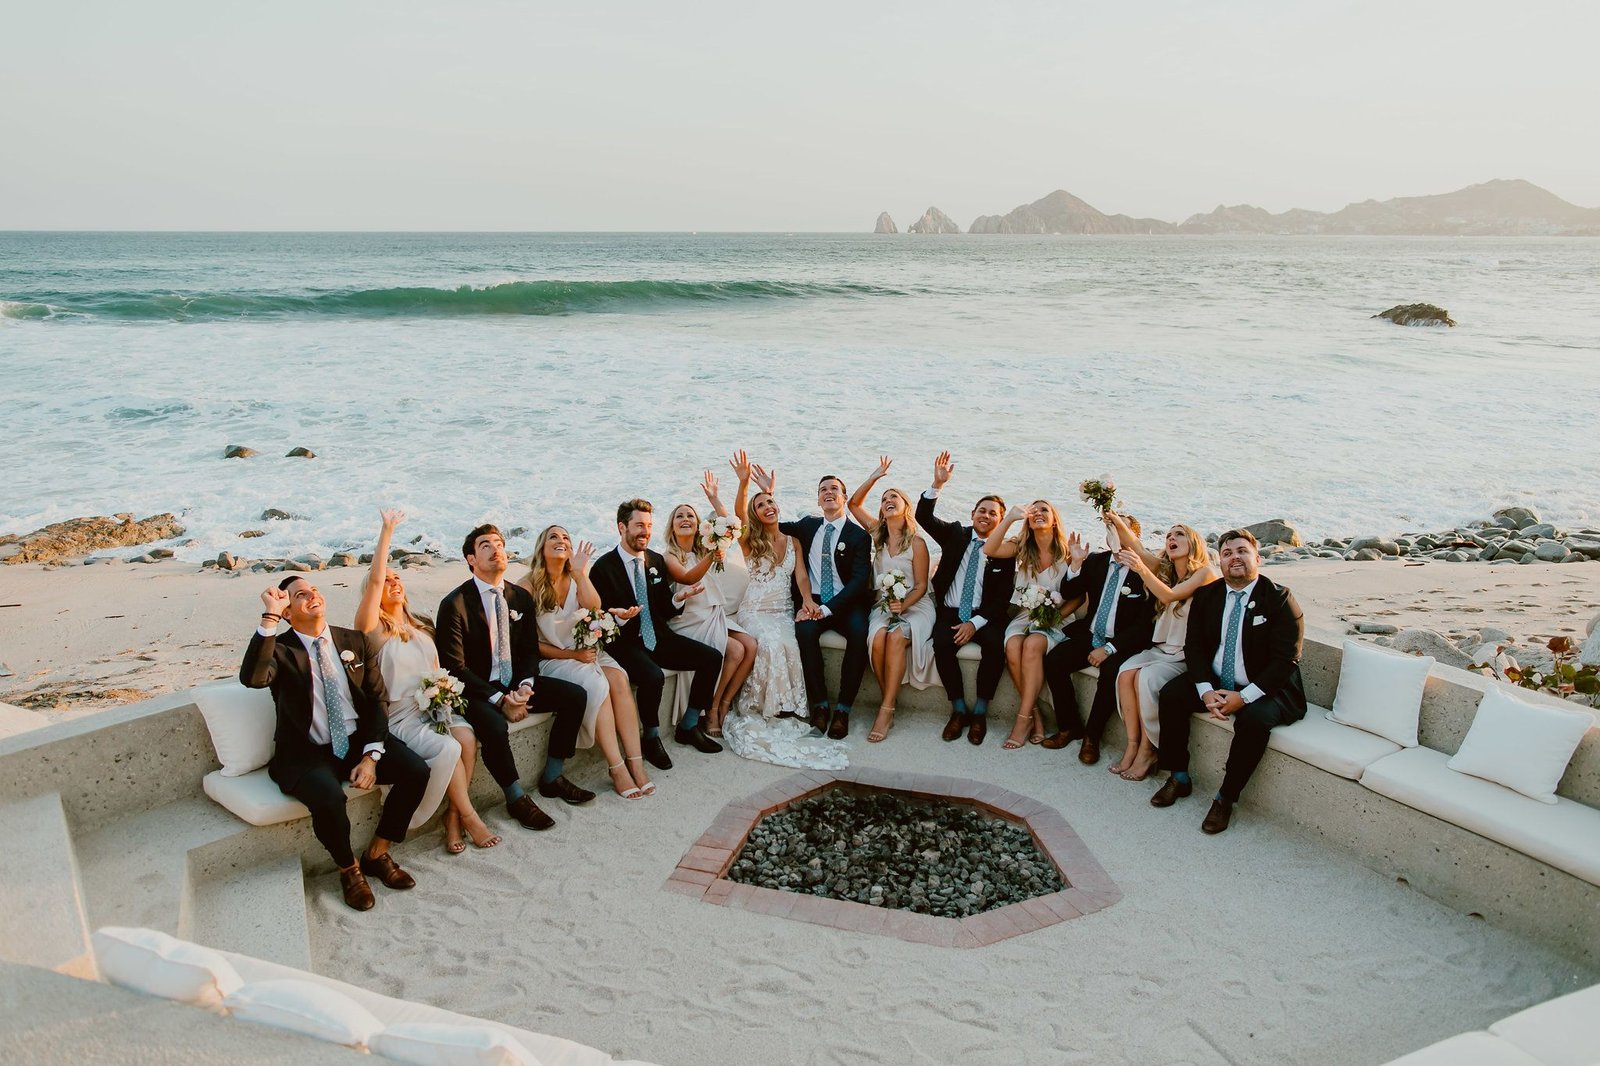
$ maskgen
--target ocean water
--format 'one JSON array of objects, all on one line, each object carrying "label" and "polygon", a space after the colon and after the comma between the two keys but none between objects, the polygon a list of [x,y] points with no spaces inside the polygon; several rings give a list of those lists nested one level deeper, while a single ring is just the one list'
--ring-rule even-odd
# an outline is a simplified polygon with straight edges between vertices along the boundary
[{"label": "ocean water", "polygon": [[[1072,526],[1092,528],[1076,483],[1109,472],[1147,526],[1182,520],[1204,529],[1285,516],[1311,536],[1447,527],[1517,502],[1565,524],[1600,524],[1600,240],[1518,239],[938,237],[828,235],[0,234],[0,362],[6,382],[0,445],[8,459],[0,532],[23,532],[76,514],[181,512],[188,529],[187,559],[232,550],[256,556],[370,544],[383,505],[408,511],[400,539],[454,552],[464,531],[480,519],[533,531],[553,521],[606,545],[617,501],[642,494],[662,509],[702,499],[696,484],[709,467],[733,490],[726,459],[737,446],[778,471],[780,505],[790,515],[812,508],[817,478],[835,472],[853,486],[887,453],[895,463],[884,484],[920,492],[941,448],[957,457],[946,513],[965,512],[980,493],[1054,500]],[[1393,304],[1422,299],[1451,309],[1457,329],[1401,328],[1368,316]],[[220,458],[234,442],[262,453],[247,462]],[[264,523],[268,506],[304,517]],[[316,451],[312,461],[283,458],[295,445]]]}]

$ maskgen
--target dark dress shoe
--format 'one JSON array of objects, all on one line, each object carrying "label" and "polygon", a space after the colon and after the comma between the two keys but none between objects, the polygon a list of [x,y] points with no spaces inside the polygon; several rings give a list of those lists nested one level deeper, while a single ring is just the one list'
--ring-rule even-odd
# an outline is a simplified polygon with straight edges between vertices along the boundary
[{"label": "dark dress shoe", "polygon": [[506,811],[525,828],[533,830],[546,830],[554,827],[555,821],[537,806],[532,797],[526,794],[507,804]]},{"label": "dark dress shoe", "polygon": [[366,878],[358,865],[339,870],[343,899],[348,906],[358,911],[371,910],[375,904],[374,895]]},{"label": "dark dress shoe", "polygon": [[830,715],[826,706],[812,708],[809,714],[809,724],[819,735],[827,732],[830,725]]},{"label": "dark dress shoe", "polygon": [[1052,750],[1058,750],[1067,746],[1076,738],[1076,734],[1070,730],[1060,730],[1056,734],[1043,738],[1040,742],[1041,747]]},{"label": "dark dress shoe", "polygon": [[835,710],[827,729],[827,738],[836,740],[843,739],[848,735],[848,725],[849,719],[848,712],[840,710]]},{"label": "dark dress shoe", "polygon": [[387,887],[394,890],[405,890],[415,887],[416,882],[413,877],[399,866],[388,852],[378,857],[361,857],[358,867],[362,874],[376,878]]},{"label": "dark dress shoe", "polygon": [[1078,757],[1080,762],[1085,765],[1095,765],[1100,759],[1099,742],[1086,737],[1081,745]]},{"label": "dark dress shoe", "polygon": [[1179,799],[1189,796],[1192,792],[1193,786],[1190,782],[1181,783],[1173,777],[1169,777],[1151,798],[1149,803],[1154,807],[1163,808],[1172,806]]},{"label": "dark dress shoe", "polygon": [[663,743],[659,737],[647,737],[642,740],[641,750],[645,760],[657,769],[663,771],[672,769],[673,763]]},{"label": "dark dress shoe", "polygon": [[542,780],[538,787],[539,794],[547,798],[560,799],[570,805],[577,805],[591,802],[595,797],[595,793],[577,786],[561,774],[556,779],[546,782]]},{"label": "dark dress shoe", "polygon": [[942,741],[952,742],[960,738],[967,728],[967,717],[959,712],[952,712],[941,734]]},{"label": "dark dress shoe", "polygon": [[1214,800],[1201,826],[1203,832],[1214,835],[1222,832],[1228,828],[1230,823],[1232,804],[1220,800]]},{"label": "dark dress shoe", "polygon": [[685,729],[681,727],[675,728],[674,739],[679,744],[694,747],[697,751],[708,754],[718,753],[724,750],[722,745],[708,735],[702,722],[691,729]]},{"label": "dark dress shoe", "polygon": [[981,745],[986,737],[987,729],[987,715],[975,715],[972,719],[967,739],[974,746]]}]

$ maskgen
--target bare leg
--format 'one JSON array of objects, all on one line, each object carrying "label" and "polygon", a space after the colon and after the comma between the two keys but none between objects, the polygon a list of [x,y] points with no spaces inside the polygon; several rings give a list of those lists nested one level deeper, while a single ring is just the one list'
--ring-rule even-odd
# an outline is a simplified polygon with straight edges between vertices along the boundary
[{"label": "bare leg", "polygon": [[709,712],[708,733],[713,736],[721,736],[721,726],[727,703],[731,698],[730,690],[742,666],[747,653],[742,643],[732,639],[731,633],[724,652],[723,667]]},{"label": "bare leg", "polygon": [[453,821],[456,827],[455,841],[459,842],[461,829],[465,830],[475,846],[482,848],[495,846],[502,839],[489,829],[474,808],[470,798],[470,785],[474,769],[477,743],[474,731],[468,727],[462,726],[451,729],[451,733],[461,746],[461,754],[447,792],[448,809],[445,817],[447,847],[451,840],[450,828]]},{"label": "bare leg", "polygon": [[637,707],[625,673],[619,669],[605,667],[604,672],[610,688],[609,703],[612,709],[613,729],[619,740],[625,764],[635,784],[649,794],[655,790],[640,752],[640,733]]},{"label": "bare leg", "polygon": [[880,742],[886,738],[892,726],[899,689],[902,685],[909,639],[902,629],[885,630],[878,633],[880,665],[879,673],[882,702],[875,722],[867,738],[870,743]]},{"label": "bare leg", "polygon": [[[1129,750],[1135,753],[1130,756],[1124,755],[1128,765],[1121,775],[1125,780],[1142,781],[1154,770],[1159,756],[1144,725],[1141,714],[1137,681],[1139,670],[1131,670],[1119,677],[1119,682],[1125,680],[1129,682],[1125,691],[1119,683],[1119,707],[1130,736]],[[1131,739],[1138,730],[1138,744],[1133,744]]]},{"label": "bare leg", "polygon": [[1023,682],[1021,697],[1022,709],[1030,714],[1031,738],[1042,739],[1042,725],[1036,712],[1036,702],[1044,683],[1044,657],[1049,644],[1045,634],[1034,633],[1025,635],[1023,641],[1021,663]]},{"label": "bare leg", "polygon": [[756,639],[748,633],[729,631],[730,645],[737,644],[741,647],[741,657],[725,683],[720,710],[715,717],[715,721],[719,728],[732,707],[738,692],[752,671],[755,664],[758,645]]},{"label": "bare leg", "polygon": [[[887,688],[885,661],[885,652],[887,633],[887,629],[881,629],[873,634],[869,650],[869,660],[881,694],[887,694]],[[885,698],[884,703],[889,702]]]},{"label": "bare leg", "polygon": [[1137,688],[1137,676],[1140,671],[1136,668],[1120,672],[1116,680],[1118,708],[1128,740],[1120,758],[1111,764],[1109,772],[1120,775],[1125,773],[1132,765],[1143,735],[1142,721],[1139,714]]},{"label": "bare leg", "polygon": [[[1023,664],[1023,650],[1027,636],[1018,634],[1007,639],[1005,649],[1007,669],[1019,694],[1026,692]],[[1008,750],[1014,750],[1023,746],[1030,734],[1034,714],[1031,701],[1025,699],[1019,710],[1010,734],[1002,746]]]}]

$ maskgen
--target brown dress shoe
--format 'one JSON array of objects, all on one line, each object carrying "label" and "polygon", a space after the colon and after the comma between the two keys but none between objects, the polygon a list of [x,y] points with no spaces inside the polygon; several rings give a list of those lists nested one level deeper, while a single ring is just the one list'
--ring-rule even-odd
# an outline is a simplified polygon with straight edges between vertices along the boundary
[{"label": "brown dress shoe", "polygon": [[1232,805],[1219,799],[1214,800],[1201,826],[1203,832],[1214,835],[1228,829],[1230,822]]},{"label": "brown dress shoe", "polygon": [[385,852],[382,856],[373,857],[363,856],[359,862],[359,871],[368,876],[378,878],[386,887],[396,890],[405,890],[415,887],[415,879],[400,867],[389,853]]},{"label": "brown dress shoe", "polygon": [[974,746],[981,745],[986,737],[987,729],[987,715],[973,715],[967,740]]},{"label": "brown dress shoe", "polygon": [[1099,742],[1093,739],[1085,737],[1081,745],[1078,757],[1080,762],[1085,765],[1095,765],[1100,759]]},{"label": "brown dress shoe", "polygon": [[1189,796],[1193,789],[1192,782],[1185,782],[1181,783],[1173,777],[1169,777],[1151,798],[1149,803],[1154,807],[1161,808],[1170,807],[1179,799]]},{"label": "brown dress shoe", "polygon": [[375,897],[366,878],[358,865],[339,871],[343,898],[346,904],[357,911],[371,910],[375,904]]},{"label": "brown dress shoe", "polygon": [[1046,737],[1040,741],[1040,746],[1047,749],[1056,750],[1066,747],[1070,742],[1076,738],[1076,734],[1070,730],[1060,730],[1056,734]]},{"label": "brown dress shoe", "polygon": [[848,712],[837,710],[833,714],[827,732],[827,738],[837,740],[844,739],[848,734],[848,724],[849,720]]},{"label": "brown dress shoe", "polygon": [[952,742],[960,738],[966,730],[967,724],[966,716],[958,712],[952,712],[941,734],[942,741]]},{"label": "brown dress shoe", "polygon": [[555,824],[554,820],[537,806],[531,796],[525,794],[516,800],[508,803],[506,809],[508,814],[515,819],[525,828],[533,830],[546,830],[552,828]]}]

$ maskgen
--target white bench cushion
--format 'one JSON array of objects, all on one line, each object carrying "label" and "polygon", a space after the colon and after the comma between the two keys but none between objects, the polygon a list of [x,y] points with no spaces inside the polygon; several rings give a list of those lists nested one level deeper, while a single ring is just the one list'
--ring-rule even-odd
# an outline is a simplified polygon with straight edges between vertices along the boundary
[{"label": "white bench cushion", "polygon": [[[242,776],[228,777],[221,771],[212,771],[203,778],[203,789],[209,797],[248,823],[259,826],[272,825],[309,817],[309,811],[303,804],[282,792],[277,784],[271,780],[265,768]],[[361,796],[370,792],[347,784],[344,788],[347,797]]]},{"label": "white bench cushion", "polygon": [[1600,885],[1600,810],[1560,796],[1553,805],[1541,803],[1503,786],[1451,770],[1447,765],[1449,755],[1426,747],[1408,748],[1377,761],[1368,767],[1359,781],[1373,791],[1504,845],[1596,885]]},{"label": "white bench cushion", "polygon": [[1489,1031],[1533,1056],[1547,1066],[1590,1066],[1600,1060],[1600,984],[1525,1009],[1490,1026]]},{"label": "white bench cushion", "polygon": [[[1400,745],[1365,731],[1329,720],[1324,709],[1311,704],[1306,716],[1296,723],[1273,728],[1269,735],[1269,749],[1275,750],[1330,773],[1352,780],[1359,780],[1366,767],[1378,760],[1403,750]],[[1206,715],[1199,715],[1197,720],[1233,732],[1233,721],[1219,722]]]},{"label": "white bench cushion", "polygon": [[204,717],[223,775],[230,777],[244,776],[265,766],[273,753],[276,718],[271,690],[247,688],[234,678],[200,686],[193,690],[194,701]]},{"label": "white bench cushion", "polygon": [[1390,1061],[1386,1066],[1544,1066],[1539,1060],[1530,1056],[1508,1042],[1485,1032],[1477,1031],[1458,1035]]}]

